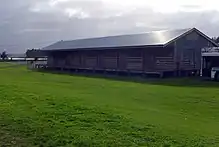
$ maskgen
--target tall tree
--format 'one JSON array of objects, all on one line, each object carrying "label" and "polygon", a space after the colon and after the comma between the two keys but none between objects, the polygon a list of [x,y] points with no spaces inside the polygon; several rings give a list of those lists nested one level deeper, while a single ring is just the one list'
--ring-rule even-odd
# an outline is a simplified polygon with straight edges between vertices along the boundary
[{"label": "tall tree", "polygon": [[219,37],[216,38],[216,43],[219,43]]},{"label": "tall tree", "polygon": [[219,37],[213,37],[212,39],[217,43],[219,44]]}]

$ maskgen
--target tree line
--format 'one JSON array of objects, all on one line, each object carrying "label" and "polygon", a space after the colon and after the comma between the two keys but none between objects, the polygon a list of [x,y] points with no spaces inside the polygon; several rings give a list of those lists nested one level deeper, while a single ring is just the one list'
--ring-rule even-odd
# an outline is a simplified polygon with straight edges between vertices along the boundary
[{"label": "tree line", "polygon": [[219,44],[219,35],[218,37],[214,37],[212,38],[215,42]]}]

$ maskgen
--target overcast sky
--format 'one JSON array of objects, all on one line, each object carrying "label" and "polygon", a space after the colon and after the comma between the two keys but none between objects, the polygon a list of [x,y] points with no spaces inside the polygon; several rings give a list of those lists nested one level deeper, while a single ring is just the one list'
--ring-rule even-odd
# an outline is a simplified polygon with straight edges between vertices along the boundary
[{"label": "overcast sky", "polygon": [[0,6],[0,51],[5,49],[11,53],[19,53],[23,52],[28,48],[40,48],[60,40],[70,40],[80,38],[85,38],[101,36],[146,32],[156,30],[168,29],[187,28],[196,27],[211,37],[214,36],[219,36],[219,0],[146,0],[2,0]]}]

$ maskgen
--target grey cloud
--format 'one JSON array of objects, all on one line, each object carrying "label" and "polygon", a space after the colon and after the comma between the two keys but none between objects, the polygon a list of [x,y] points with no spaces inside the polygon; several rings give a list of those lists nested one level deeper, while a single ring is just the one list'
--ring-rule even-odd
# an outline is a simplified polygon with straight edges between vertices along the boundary
[{"label": "grey cloud", "polygon": [[[0,17],[0,51],[6,48],[8,52],[17,53],[23,52],[28,48],[39,48],[50,44],[56,41],[63,40],[111,35],[131,33],[139,33],[147,31],[165,29],[183,28],[194,27],[198,27],[210,36],[215,36],[219,35],[218,27],[219,27],[219,11],[197,12],[182,12],[165,14],[152,11],[150,8],[143,8],[124,11],[122,12],[113,8],[109,8],[99,0],[94,1],[84,0],[74,0],[67,2],[60,3],[54,7],[50,7],[48,3],[50,0],[8,0],[3,2],[3,5],[0,5],[0,13],[3,17]],[[69,16],[65,14],[64,10],[68,8],[75,9],[79,9],[85,13],[89,14],[90,17],[85,18],[81,18],[76,15]]]}]

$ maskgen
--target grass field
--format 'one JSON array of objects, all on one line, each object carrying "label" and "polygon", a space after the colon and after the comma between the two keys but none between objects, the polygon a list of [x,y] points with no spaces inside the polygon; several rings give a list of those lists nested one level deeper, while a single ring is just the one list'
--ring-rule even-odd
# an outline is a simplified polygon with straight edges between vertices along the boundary
[{"label": "grass field", "polygon": [[166,147],[177,146],[182,147],[186,146],[191,147],[202,146],[219,146],[219,84],[214,82],[210,82],[187,79],[174,79],[152,80],[145,81],[139,80],[126,81],[125,78],[118,80],[89,77],[52,74],[29,71],[25,67],[19,66],[17,67],[11,66],[5,69],[6,65],[0,65],[0,146],[37,146],[41,147],[72,146],[131,146]]}]

